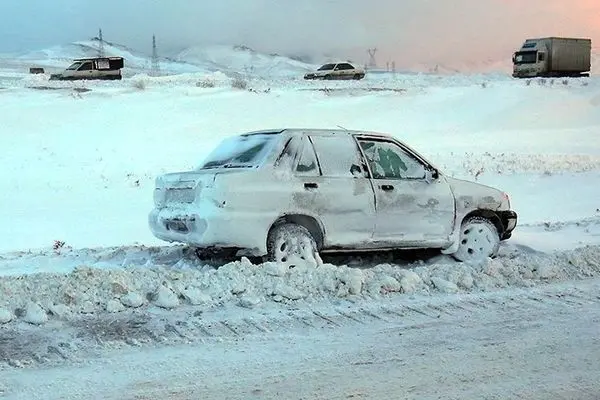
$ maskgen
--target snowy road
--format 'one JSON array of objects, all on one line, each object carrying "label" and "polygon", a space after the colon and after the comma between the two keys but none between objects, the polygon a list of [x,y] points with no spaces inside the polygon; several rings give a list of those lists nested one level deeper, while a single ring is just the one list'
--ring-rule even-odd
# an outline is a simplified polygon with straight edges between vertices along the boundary
[{"label": "snowy road", "polygon": [[[194,328],[198,341],[172,346],[161,346],[157,343],[118,350],[105,348],[97,352],[97,357],[69,362],[52,369],[41,368],[0,370],[0,393],[7,399],[282,399],[367,399],[397,398],[440,399],[597,399],[600,391],[600,280],[595,279],[525,289],[465,295],[423,296],[397,296],[382,302],[365,301],[321,310],[315,307],[264,311],[249,310],[226,314],[228,320],[206,322],[206,329]],[[181,329],[178,333],[188,337],[192,330]]]}]

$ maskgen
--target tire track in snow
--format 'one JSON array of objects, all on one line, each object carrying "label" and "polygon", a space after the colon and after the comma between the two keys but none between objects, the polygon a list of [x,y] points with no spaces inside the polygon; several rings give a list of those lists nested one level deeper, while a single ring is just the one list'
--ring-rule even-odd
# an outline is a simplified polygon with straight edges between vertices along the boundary
[{"label": "tire track in snow", "polygon": [[[289,334],[309,335],[314,330],[334,330],[343,327],[361,327],[375,320],[392,325],[396,331],[420,329],[437,324],[456,324],[463,320],[499,309],[517,313],[526,313],[531,310],[554,312],[564,311],[575,312],[579,307],[600,306],[600,281],[581,281],[536,288],[463,295],[446,295],[408,299],[392,297],[376,302],[370,301],[342,306],[333,306],[328,303],[298,306],[291,310],[283,305],[274,306],[269,309],[233,309],[199,313],[191,309],[163,313],[158,310],[130,312],[118,315],[86,316],[50,325],[34,326],[23,323],[0,327],[0,370],[6,368],[26,368],[41,365],[49,366],[81,362],[103,349],[112,349],[159,345],[174,345],[184,343],[201,343],[208,345],[213,342],[236,341],[248,336],[256,336],[268,339],[270,335]],[[516,324],[527,323],[522,318],[517,318],[512,322]]]}]

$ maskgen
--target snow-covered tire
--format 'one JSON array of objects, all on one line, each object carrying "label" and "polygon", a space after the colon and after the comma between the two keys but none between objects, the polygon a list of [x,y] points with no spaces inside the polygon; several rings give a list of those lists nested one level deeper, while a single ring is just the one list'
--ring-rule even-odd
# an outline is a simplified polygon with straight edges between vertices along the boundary
[{"label": "snow-covered tire", "polygon": [[268,261],[279,262],[287,262],[296,257],[302,259],[309,261],[318,257],[317,250],[317,245],[315,240],[307,228],[297,224],[287,223],[274,226],[269,233],[267,240],[267,247],[268,253],[267,257]]},{"label": "snow-covered tire", "polygon": [[500,244],[500,237],[496,226],[488,219],[481,217],[471,217],[462,222],[458,249],[452,256],[459,261],[468,262],[478,262],[486,259],[495,257],[498,253]]}]

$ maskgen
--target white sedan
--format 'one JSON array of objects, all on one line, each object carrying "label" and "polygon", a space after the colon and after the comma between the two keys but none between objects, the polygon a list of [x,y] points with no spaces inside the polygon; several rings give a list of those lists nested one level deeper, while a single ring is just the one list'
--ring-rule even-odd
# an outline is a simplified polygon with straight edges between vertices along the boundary
[{"label": "white sedan", "polygon": [[170,173],[157,178],[154,193],[155,206],[149,216],[149,226],[156,237],[169,242],[181,242],[205,250],[213,249],[234,250],[240,255],[263,256],[272,261],[285,262],[293,256],[306,257],[320,252],[430,248],[437,248],[461,261],[477,261],[496,256],[501,241],[510,238],[517,221],[517,215],[510,207],[509,196],[502,191],[473,182],[456,179],[446,175],[409,146],[388,135],[370,132],[339,130],[279,129],[247,133],[226,139],[193,171]]}]

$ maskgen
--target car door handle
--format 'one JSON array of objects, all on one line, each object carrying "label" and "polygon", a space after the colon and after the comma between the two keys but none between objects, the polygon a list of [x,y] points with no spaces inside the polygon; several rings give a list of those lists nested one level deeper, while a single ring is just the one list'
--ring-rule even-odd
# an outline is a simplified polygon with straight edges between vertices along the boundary
[{"label": "car door handle", "polygon": [[380,188],[384,191],[390,191],[394,190],[394,186],[385,184],[383,185],[381,185]]},{"label": "car door handle", "polygon": [[314,189],[318,188],[318,184],[313,182],[308,182],[310,183],[304,183],[304,188],[307,189]]}]

